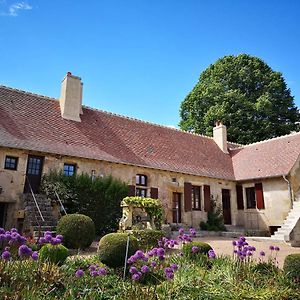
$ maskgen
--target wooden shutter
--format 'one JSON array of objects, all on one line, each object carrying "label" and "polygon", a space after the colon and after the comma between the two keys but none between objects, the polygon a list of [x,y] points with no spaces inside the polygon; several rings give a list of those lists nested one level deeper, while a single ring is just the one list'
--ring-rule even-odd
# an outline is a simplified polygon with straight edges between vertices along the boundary
[{"label": "wooden shutter", "polygon": [[128,185],[128,196],[135,196],[135,186],[133,185]]},{"label": "wooden shutter", "polygon": [[256,183],[255,186],[256,198],[257,208],[260,209],[264,209],[265,207],[264,203],[263,188],[262,183]]},{"label": "wooden shutter", "polygon": [[192,207],[191,199],[192,185],[191,183],[185,182],[184,185],[184,208],[185,212],[190,211],[191,211]]},{"label": "wooden shutter", "polygon": [[244,209],[243,194],[243,189],[241,185],[236,185],[236,190],[237,204],[237,208],[238,210],[242,210]]},{"label": "wooden shutter", "polygon": [[159,188],[151,187],[150,192],[150,197],[153,199],[158,199],[158,189]]},{"label": "wooden shutter", "polygon": [[204,185],[204,211],[209,212],[210,212],[212,208],[211,205],[210,188],[210,186],[208,185]]}]

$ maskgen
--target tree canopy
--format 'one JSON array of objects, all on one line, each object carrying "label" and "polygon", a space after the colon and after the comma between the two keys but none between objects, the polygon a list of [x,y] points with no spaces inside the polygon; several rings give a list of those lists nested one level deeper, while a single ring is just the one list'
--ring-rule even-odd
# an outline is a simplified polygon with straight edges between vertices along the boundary
[{"label": "tree canopy", "polygon": [[236,56],[232,55],[223,57],[210,66],[201,74],[198,82],[181,104],[180,113],[181,118],[180,127],[184,130],[193,131],[197,133],[208,135],[212,135],[212,130],[216,121],[221,121],[227,126],[228,134],[228,140],[234,142],[244,144],[250,143],[290,133],[291,131],[298,130],[299,112],[294,103],[294,99],[289,90],[281,73],[274,71],[263,61],[259,58],[245,54],[241,54]]}]

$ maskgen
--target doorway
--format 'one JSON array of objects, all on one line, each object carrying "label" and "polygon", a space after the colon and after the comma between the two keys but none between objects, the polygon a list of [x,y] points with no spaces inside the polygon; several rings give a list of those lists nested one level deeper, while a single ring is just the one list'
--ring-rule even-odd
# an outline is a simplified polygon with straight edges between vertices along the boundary
[{"label": "doorway", "polygon": [[6,203],[0,203],[0,227],[3,228],[5,227],[6,219],[7,212],[7,208],[8,204]]},{"label": "doorway", "polygon": [[173,192],[173,223],[181,223],[181,193],[179,193]]},{"label": "doorway", "polygon": [[26,177],[24,189],[24,193],[30,193],[32,188],[33,193],[38,193],[41,181],[42,172],[44,157],[39,156],[35,156],[29,155],[28,158],[26,174]]},{"label": "doorway", "polygon": [[228,189],[222,189],[222,202],[223,214],[224,224],[226,224],[230,225],[231,223],[231,213],[230,196],[230,190]]}]

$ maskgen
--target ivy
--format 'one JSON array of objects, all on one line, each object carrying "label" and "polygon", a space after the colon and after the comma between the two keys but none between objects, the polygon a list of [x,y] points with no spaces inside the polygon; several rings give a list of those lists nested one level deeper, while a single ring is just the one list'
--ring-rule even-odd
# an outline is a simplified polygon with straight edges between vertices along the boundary
[{"label": "ivy", "polygon": [[130,196],[132,197],[127,197],[123,199],[122,204],[132,205],[138,207],[142,208],[153,221],[156,227],[156,228],[160,229],[161,228],[162,220],[162,215],[163,213],[162,206],[159,200],[157,199],[148,198],[135,196]]}]

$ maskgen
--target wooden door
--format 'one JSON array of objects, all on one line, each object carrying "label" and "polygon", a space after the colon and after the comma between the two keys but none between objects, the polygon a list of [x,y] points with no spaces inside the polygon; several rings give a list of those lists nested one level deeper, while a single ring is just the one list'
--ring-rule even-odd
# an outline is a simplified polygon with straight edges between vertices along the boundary
[{"label": "wooden door", "polygon": [[26,176],[26,180],[24,189],[24,193],[30,193],[30,185],[34,193],[38,193],[41,181],[42,172],[43,164],[44,157],[39,156],[35,156],[29,155],[28,158]]},{"label": "wooden door", "polygon": [[7,205],[6,203],[0,203],[0,227],[3,228],[4,228],[6,219]]},{"label": "wooden door", "polygon": [[173,223],[181,223],[181,193],[175,193],[174,191],[173,196]]},{"label": "wooden door", "polygon": [[223,212],[224,224],[231,224],[231,214],[230,197],[230,190],[228,189],[222,189],[222,204]]}]

